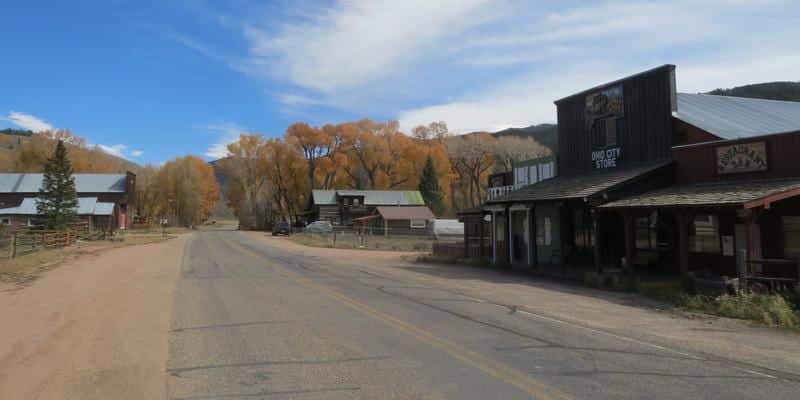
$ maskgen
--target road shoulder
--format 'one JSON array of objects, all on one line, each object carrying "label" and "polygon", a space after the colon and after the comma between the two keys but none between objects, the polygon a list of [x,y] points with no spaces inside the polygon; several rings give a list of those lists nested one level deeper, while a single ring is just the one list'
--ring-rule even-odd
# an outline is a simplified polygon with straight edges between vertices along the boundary
[{"label": "road shoulder", "polygon": [[86,399],[128,399],[161,398],[165,396],[164,366],[167,354],[167,337],[172,313],[174,293],[185,245],[189,237],[185,236],[160,243],[126,247],[82,256],[65,262],[24,289],[0,293],[0,314],[6,322],[0,340],[0,398],[26,398],[49,399],[77,398]]}]

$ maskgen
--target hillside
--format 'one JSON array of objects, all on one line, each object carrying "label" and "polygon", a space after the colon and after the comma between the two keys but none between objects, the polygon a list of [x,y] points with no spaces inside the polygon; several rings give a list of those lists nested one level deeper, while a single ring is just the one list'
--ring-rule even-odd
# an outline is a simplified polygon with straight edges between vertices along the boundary
[{"label": "hillside", "polygon": [[529,137],[534,139],[538,142],[551,150],[556,155],[558,151],[558,129],[556,124],[540,124],[522,128],[511,128],[493,133],[493,135],[497,137],[508,136],[517,136],[525,138]]},{"label": "hillside", "polygon": [[716,89],[706,94],[752,98],[789,101],[800,101],[800,82],[768,82],[742,86],[726,89]]},{"label": "hillside", "polygon": [[[84,162],[77,163],[73,162],[76,172],[95,172],[97,171],[86,170],[83,166],[90,163],[87,159],[91,159],[91,164],[100,166],[102,172],[114,172],[135,171],[141,166],[126,159],[103,152],[99,150],[84,148],[78,148],[77,154]],[[0,169],[12,169],[11,165],[16,164],[12,161],[19,157],[19,153],[24,144],[37,140],[38,134],[26,130],[8,129],[2,129],[0,132]],[[38,167],[30,166],[22,168],[26,171],[33,171],[38,170]],[[68,151],[75,151],[75,147],[68,145]],[[44,153],[41,157],[43,159],[48,155]]]}]

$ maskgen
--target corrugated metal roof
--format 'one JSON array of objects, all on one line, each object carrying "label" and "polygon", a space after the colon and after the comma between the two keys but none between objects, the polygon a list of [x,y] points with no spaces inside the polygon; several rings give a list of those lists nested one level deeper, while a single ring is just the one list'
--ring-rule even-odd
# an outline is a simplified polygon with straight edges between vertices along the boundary
[{"label": "corrugated metal roof", "polygon": [[[80,215],[113,215],[114,203],[97,202],[97,197],[80,197],[78,200],[78,204],[77,213]],[[22,203],[18,206],[0,209],[0,215],[38,215],[37,208],[38,198],[34,197],[28,197],[23,199]]]},{"label": "corrugated metal roof", "polygon": [[535,201],[551,201],[565,199],[582,199],[593,196],[628,183],[634,179],[648,175],[667,166],[672,163],[665,161],[629,168],[596,171],[579,175],[565,176],[559,176],[545,180],[535,184],[529,185],[498,198],[487,201],[488,204]]},{"label": "corrugated metal roof", "polygon": [[429,208],[425,206],[406,206],[400,207],[394,206],[380,206],[376,209],[383,219],[390,220],[423,220],[430,221],[435,219],[435,216]]},{"label": "corrugated metal roof", "polygon": [[312,190],[312,196],[314,204],[321,205],[332,205],[336,204],[336,190]]},{"label": "corrugated metal roof", "polygon": [[782,101],[699,94],[677,93],[678,100],[677,111],[673,113],[675,118],[695,126],[723,139],[735,139],[796,131],[800,130],[800,102]]},{"label": "corrugated metal roof", "polygon": [[669,207],[698,207],[718,205],[738,205],[767,197],[771,195],[795,189],[800,188],[800,179],[787,179],[785,180],[735,181],[712,182],[697,184],[677,185],[614,201],[601,206],[601,208]]},{"label": "corrugated metal roof", "polygon": [[[87,174],[79,173],[74,175],[77,193],[123,193],[126,189],[126,174]],[[37,193],[42,186],[43,174],[39,173],[0,173],[0,193]]]},{"label": "corrugated metal roof", "polygon": [[411,190],[316,190],[312,190],[313,202],[318,205],[336,205],[336,196],[364,196],[364,205],[398,205],[407,206],[424,205],[424,201],[420,192]]},{"label": "corrugated metal roof", "polygon": [[112,215],[115,207],[115,203],[109,202],[97,202],[95,206],[93,215]]}]

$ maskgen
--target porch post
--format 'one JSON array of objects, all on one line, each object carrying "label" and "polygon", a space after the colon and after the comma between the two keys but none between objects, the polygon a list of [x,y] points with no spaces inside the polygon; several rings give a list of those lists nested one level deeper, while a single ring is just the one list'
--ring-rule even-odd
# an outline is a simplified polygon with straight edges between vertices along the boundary
[{"label": "porch post", "polygon": [[598,273],[602,273],[602,268],[600,256],[600,247],[601,245],[599,231],[599,214],[596,209],[591,209],[592,223],[592,233],[594,240],[593,252],[594,264],[595,269]]},{"label": "porch post", "polygon": [[496,221],[497,217],[497,214],[495,210],[491,211],[492,217],[492,228],[491,232],[492,248],[492,259],[494,264],[497,264],[498,259],[497,258],[497,233],[496,235],[497,227]]},{"label": "porch post", "polygon": [[531,229],[530,218],[531,212],[530,208],[526,208],[525,225],[524,223],[525,228],[525,232],[523,234],[524,239],[527,238],[527,246],[526,248],[527,252],[526,257],[528,266],[530,266],[532,262],[531,253],[531,245],[530,238],[531,240],[530,227]]},{"label": "porch post", "polygon": [[623,211],[625,242],[625,255],[626,263],[625,268],[631,271],[633,270],[635,253],[634,238],[634,224],[635,220],[634,215],[632,215],[631,211],[625,210],[627,211]]},{"label": "porch post", "polygon": [[690,216],[687,211],[675,211],[675,216],[678,227],[679,236],[678,243],[679,254],[678,259],[679,268],[681,280],[686,284],[688,277],[688,244]]},{"label": "porch post", "polygon": [[513,230],[511,216],[511,211],[510,206],[507,205],[505,214],[506,216],[507,240],[506,240],[508,252],[508,264],[510,267],[513,263],[514,257],[513,241],[512,236]]},{"label": "porch post", "polygon": [[532,206],[529,211],[529,229],[530,233],[529,238],[530,238],[529,243],[530,248],[529,250],[531,263],[529,264],[533,267],[538,268],[538,257],[537,240],[536,217],[536,211],[535,206]]},{"label": "porch post", "polygon": [[480,242],[479,250],[479,254],[481,259],[483,259],[485,255],[484,252],[484,215],[483,213],[480,214],[479,233]]}]

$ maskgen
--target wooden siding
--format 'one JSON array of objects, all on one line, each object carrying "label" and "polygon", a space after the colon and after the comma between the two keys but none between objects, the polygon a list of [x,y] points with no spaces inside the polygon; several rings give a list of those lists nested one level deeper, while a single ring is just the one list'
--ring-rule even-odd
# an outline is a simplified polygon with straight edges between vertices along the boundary
[{"label": "wooden siding", "polygon": [[675,106],[674,79],[674,66],[666,65],[631,77],[565,98],[556,102],[558,114],[559,144],[558,171],[562,175],[567,175],[594,170],[592,157],[593,146],[590,132],[586,125],[586,97],[601,90],[619,85],[623,87],[624,115],[617,122],[617,147],[622,148],[616,169],[638,163],[670,159],[672,146],[673,128],[672,112]]},{"label": "wooden siding", "polygon": [[[676,162],[676,182],[681,183],[695,183],[717,181],[746,180],[790,178],[800,177],[800,163],[796,160],[800,152],[800,132],[773,135],[730,141],[722,141],[688,146],[676,147],[672,149],[673,157]],[[742,143],[762,142],[766,143],[768,169],[766,171],[756,172],[721,174],[717,173],[717,162],[716,147]]]},{"label": "wooden siding", "polygon": [[700,128],[677,119],[674,119],[673,123],[674,125],[674,130],[673,145],[676,146],[709,142],[721,140],[723,139],[716,136]]}]

